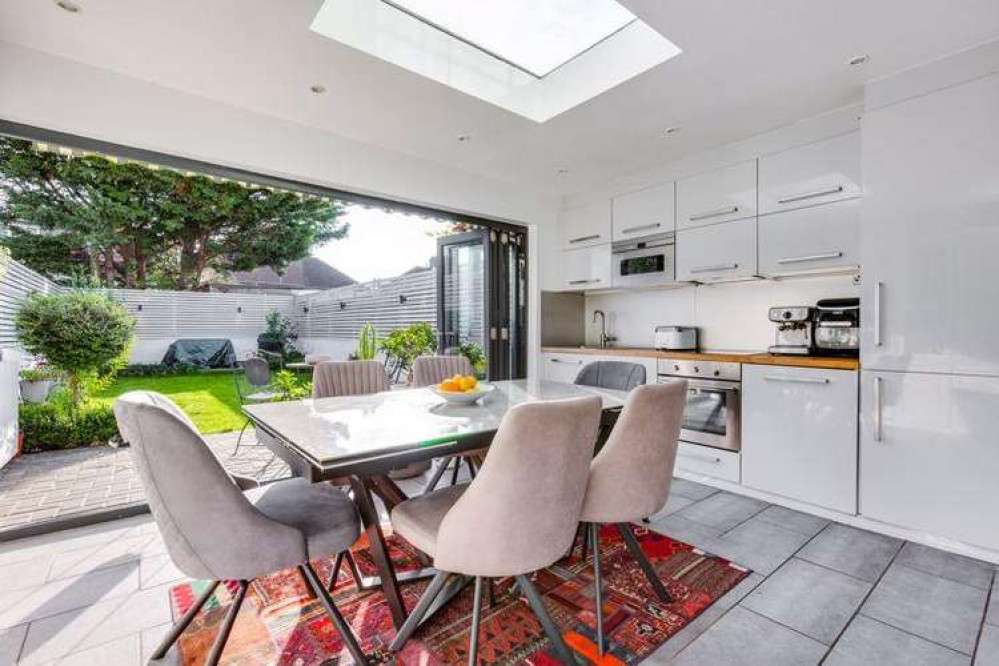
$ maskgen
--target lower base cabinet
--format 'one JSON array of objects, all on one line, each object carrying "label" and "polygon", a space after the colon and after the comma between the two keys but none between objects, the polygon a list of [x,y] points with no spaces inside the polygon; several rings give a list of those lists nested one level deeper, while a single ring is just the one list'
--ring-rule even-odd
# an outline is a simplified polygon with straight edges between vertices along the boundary
[{"label": "lower base cabinet", "polygon": [[854,371],[750,365],[744,365],[742,387],[742,483],[748,487],[849,514],[857,513],[857,464],[858,373]]},{"label": "lower base cabinet", "polygon": [[999,378],[871,371],[862,371],[860,511],[863,517],[999,551]]},{"label": "lower base cabinet", "polygon": [[740,466],[740,453],[686,442],[679,442],[675,466],[677,470],[697,475],[703,475],[739,484],[741,475]]}]

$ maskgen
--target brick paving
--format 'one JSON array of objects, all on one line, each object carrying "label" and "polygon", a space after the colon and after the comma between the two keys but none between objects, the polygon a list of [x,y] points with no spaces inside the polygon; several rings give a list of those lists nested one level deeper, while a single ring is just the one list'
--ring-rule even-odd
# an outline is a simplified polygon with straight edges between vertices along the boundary
[{"label": "brick paving", "polygon": [[[44,522],[143,504],[146,498],[133,466],[129,448],[96,447],[28,454],[12,461],[0,471],[0,537],[4,530],[28,527]],[[274,458],[265,447],[256,446],[252,430],[248,430],[237,455],[233,454],[238,433],[224,433],[205,437],[209,444],[230,471],[265,481],[288,476],[290,471],[283,462]]]}]

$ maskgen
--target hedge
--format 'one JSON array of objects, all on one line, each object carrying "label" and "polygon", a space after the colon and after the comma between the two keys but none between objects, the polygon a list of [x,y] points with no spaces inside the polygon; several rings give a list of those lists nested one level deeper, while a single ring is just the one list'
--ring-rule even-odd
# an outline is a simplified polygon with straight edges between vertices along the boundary
[{"label": "hedge", "polygon": [[75,416],[60,402],[48,402],[41,404],[22,404],[19,408],[19,426],[22,433],[25,453],[73,448],[105,445],[113,438],[118,438],[118,429],[111,406],[100,402],[87,402],[80,406]]}]

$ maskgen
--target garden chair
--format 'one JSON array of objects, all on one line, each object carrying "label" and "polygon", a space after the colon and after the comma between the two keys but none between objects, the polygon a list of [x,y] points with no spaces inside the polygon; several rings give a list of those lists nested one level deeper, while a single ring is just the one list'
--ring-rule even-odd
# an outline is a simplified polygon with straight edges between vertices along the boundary
[{"label": "garden chair", "polygon": [[[274,401],[280,397],[279,393],[271,388],[272,378],[270,361],[263,357],[258,355],[247,358],[240,367],[238,363],[233,365],[233,376],[240,407],[247,405]],[[238,454],[246,430],[252,423],[247,418],[238,437],[236,445],[230,457],[234,457]],[[257,354],[274,355],[258,350]]]}]

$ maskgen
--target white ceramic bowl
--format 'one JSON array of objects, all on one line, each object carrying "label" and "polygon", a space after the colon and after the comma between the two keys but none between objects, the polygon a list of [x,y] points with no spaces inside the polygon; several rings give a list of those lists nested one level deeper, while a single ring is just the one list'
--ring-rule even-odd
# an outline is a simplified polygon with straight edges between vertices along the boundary
[{"label": "white ceramic bowl", "polygon": [[471,404],[490,393],[496,388],[492,385],[479,383],[476,389],[470,392],[455,392],[441,391],[437,385],[432,385],[427,387],[433,392],[443,398],[450,403],[461,404]]}]

